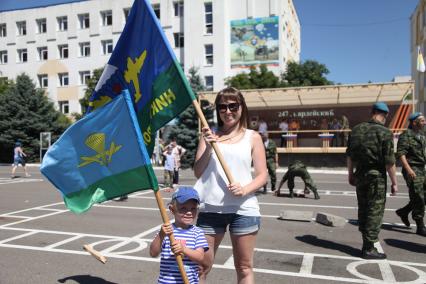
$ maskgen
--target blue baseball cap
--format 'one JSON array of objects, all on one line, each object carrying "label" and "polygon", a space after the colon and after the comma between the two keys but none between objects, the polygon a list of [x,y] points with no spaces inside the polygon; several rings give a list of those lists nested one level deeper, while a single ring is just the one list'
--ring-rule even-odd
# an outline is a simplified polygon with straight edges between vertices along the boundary
[{"label": "blue baseball cap", "polygon": [[197,201],[197,203],[200,203],[199,195],[195,189],[191,187],[180,187],[172,196],[172,200],[176,200],[177,202],[181,204],[186,202],[187,201],[192,199]]},{"label": "blue baseball cap", "polygon": [[389,109],[386,103],[382,102],[376,102],[373,106],[373,110],[376,110],[381,111],[387,113],[389,113]]},{"label": "blue baseball cap", "polygon": [[414,112],[416,113],[412,113],[409,117],[409,119],[408,117],[409,121],[414,121],[419,117],[424,115],[420,112]]}]

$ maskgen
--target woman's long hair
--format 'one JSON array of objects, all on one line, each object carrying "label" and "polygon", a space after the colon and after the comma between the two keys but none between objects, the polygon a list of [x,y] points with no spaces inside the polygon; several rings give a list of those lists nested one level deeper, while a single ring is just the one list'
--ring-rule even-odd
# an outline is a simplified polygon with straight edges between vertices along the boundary
[{"label": "woman's long hair", "polygon": [[247,106],[245,102],[245,100],[241,92],[237,89],[233,87],[227,87],[218,92],[218,93],[215,100],[216,112],[217,117],[218,121],[218,126],[221,127],[223,126],[223,122],[220,117],[220,113],[217,107],[217,106],[222,99],[227,100],[233,100],[237,101],[240,105],[242,111],[239,123],[239,129],[243,128],[247,128],[248,112]]}]

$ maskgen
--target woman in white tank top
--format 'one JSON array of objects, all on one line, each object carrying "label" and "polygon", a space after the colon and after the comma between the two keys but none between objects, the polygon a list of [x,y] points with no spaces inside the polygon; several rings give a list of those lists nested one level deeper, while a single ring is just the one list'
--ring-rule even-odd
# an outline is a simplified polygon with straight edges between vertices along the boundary
[{"label": "woman in white tank top", "polygon": [[[198,179],[195,186],[200,196],[200,212],[197,223],[205,232],[210,249],[205,254],[205,267],[201,270],[200,283],[205,283],[207,273],[211,270],[216,252],[228,227],[234,251],[234,260],[238,283],[254,283],[253,266],[253,255],[256,237],[260,226],[260,213],[257,198],[253,194],[267,182],[267,173],[265,151],[261,137],[257,132],[247,129],[247,121],[248,113],[244,98],[240,91],[232,87],[228,87],[219,92],[215,102],[218,121],[218,130],[215,134],[208,128],[203,128],[195,160],[194,171],[195,175]],[[210,144],[213,140],[216,142],[236,182],[230,184]],[[252,163],[254,168],[254,178],[251,174]]]}]

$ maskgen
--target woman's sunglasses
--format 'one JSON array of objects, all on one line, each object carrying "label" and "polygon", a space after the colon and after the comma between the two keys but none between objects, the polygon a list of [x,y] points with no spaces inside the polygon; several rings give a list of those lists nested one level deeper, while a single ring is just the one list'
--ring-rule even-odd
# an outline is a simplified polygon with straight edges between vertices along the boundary
[{"label": "woman's sunglasses", "polygon": [[223,104],[218,104],[217,107],[218,111],[222,113],[225,113],[229,108],[229,111],[233,112],[237,112],[239,110],[240,104],[236,102],[235,103]]}]

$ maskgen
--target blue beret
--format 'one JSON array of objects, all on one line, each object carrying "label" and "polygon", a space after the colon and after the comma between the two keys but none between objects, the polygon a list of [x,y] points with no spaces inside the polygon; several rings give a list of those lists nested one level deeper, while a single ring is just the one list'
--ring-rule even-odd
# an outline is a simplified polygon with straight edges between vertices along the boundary
[{"label": "blue beret", "polygon": [[420,112],[417,112],[410,114],[409,119],[408,117],[409,121],[413,121],[417,119],[419,117],[424,115]]},{"label": "blue beret", "polygon": [[376,110],[381,111],[387,113],[389,113],[389,109],[386,103],[382,102],[376,102],[373,106],[373,110]]}]

